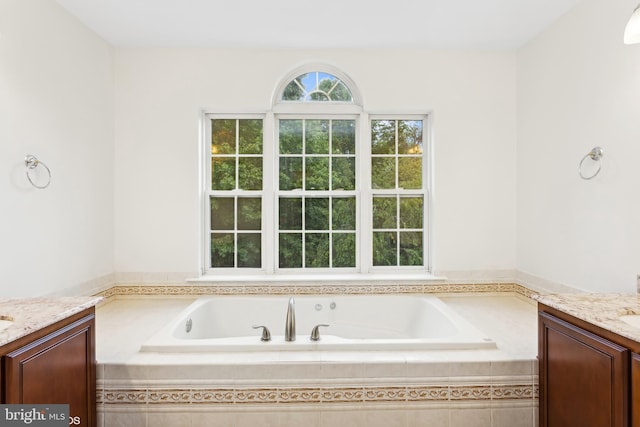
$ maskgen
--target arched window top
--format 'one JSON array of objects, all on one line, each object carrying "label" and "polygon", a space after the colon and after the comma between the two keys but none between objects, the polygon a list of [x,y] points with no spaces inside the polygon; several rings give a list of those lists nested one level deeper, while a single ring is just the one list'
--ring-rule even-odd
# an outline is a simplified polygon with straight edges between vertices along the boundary
[{"label": "arched window top", "polygon": [[353,102],[353,96],[347,85],[340,79],[334,75],[329,73],[317,71],[313,71],[299,75],[287,84],[282,93],[281,100],[286,101],[313,102],[330,102],[334,101],[345,102]]},{"label": "arched window top", "polygon": [[322,105],[339,104],[345,106],[350,105],[354,107],[361,108],[362,103],[361,98],[353,81],[344,73],[333,67],[320,64],[308,64],[288,74],[281,82],[274,93],[274,106],[278,104],[287,109],[296,105],[300,106],[304,104],[308,106],[303,108],[323,108]]}]

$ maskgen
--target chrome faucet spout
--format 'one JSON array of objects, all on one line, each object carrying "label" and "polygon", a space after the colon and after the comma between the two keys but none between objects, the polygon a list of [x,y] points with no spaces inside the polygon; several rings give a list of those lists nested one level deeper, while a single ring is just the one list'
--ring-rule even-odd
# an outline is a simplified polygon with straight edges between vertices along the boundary
[{"label": "chrome faucet spout", "polygon": [[290,341],[295,341],[296,337],[295,324],[295,302],[293,296],[289,299],[286,317],[285,330],[285,341],[292,342]]}]

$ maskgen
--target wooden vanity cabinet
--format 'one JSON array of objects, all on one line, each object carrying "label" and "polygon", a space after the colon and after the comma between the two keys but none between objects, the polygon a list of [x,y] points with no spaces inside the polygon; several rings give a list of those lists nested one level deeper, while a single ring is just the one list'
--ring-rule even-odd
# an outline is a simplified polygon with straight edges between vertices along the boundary
[{"label": "wooden vanity cabinet", "polygon": [[43,404],[70,404],[70,425],[96,427],[96,371],[95,348],[95,311],[93,307],[79,313],[0,348],[2,356],[2,403]]},{"label": "wooden vanity cabinet", "polygon": [[539,403],[540,427],[640,427],[640,343],[589,323],[540,303],[538,307],[539,333],[539,369],[540,397]]},{"label": "wooden vanity cabinet", "polygon": [[541,348],[540,355],[540,418],[541,426],[548,427],[628,427],[628,417],[627,411],[629,396],[628,378],[629,350],[572,324],[545,313],[539,313]]},{"label": "wooden vanity cabinet", "polygon": [[640,427],[640,355],[637,353],[632,353],[631,358],[631,400],[630,398],[631,406],[630,410],[631,420],[631,427]]}]

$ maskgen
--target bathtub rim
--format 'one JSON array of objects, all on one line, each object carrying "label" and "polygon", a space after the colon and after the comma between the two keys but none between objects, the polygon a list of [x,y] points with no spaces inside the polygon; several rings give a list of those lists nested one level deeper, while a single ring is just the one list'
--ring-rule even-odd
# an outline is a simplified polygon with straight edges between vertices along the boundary
[{"label": "bathtub rim", "polygon": [[173,331],[185,321],[187,315],[199,306],[213,299],[227,299],[260,298],[287,299],[286,295],[222,295],[199,297],[162,326],[149,338],[140,345],[139,353],[208,353],[213,352],[234,353],[297,352],[348,351],[428,351],[493,350],[498,348],[496,341],[452,309],[435,294],[409,295],[400,294],[382,295],[371,294],[367,295],[329,295],[325,294],[311,295],[290,295],[296,298],[325,298],[329,297],[340,298],[413,298],[424,299],[446,311],[446,315],[453,319],[456,324],[465,327],[458,335],[447,339],[439,338],[431,340],[423,339],[383,339],[349,342],[333,339],[329,332],[324,332],[324,341],[312,342],[305,336],[299,336],[295,342],[284,342],[284,336],[277,334],[272,336],[273,342],[261,343],[257,332],[255,337],[248,337],[244,340],[237,340],[233,343],[223,343],[222,339],[194,340],[179,339],[173,336]]}]

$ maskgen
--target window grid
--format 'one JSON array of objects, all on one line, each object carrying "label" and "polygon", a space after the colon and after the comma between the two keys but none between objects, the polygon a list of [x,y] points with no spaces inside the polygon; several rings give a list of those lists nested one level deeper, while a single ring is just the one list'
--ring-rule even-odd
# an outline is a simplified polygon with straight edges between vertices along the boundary
[{"label": "window grid", "polygon": [[[321,90],[316,90],[324,77],[333,74],[314,72],[300,75],[279,90],[281,98],[274,98],[274,111],[261,114],[207,114],[207,134],[212,135],[212,120],[233,120],[235,124],[233,134],[234,152],[214,152],[212,144],[206,151],[205,175],[207,183],[205,194],[209,207],[212,200],[226,198],[232,200],[231,226],[214,230],[211,222],[212,208],[205,209],[207,254],[212,244],[214,234],[230,234],[233,247],[233,268],[212,268],[210,254],[205,265],[217,272],[248,271],[242,264],[238,248],[246,235],[258,234],[261,253],[260,271],[271,273],[300,271],[319,272],[324,269],[308,264],[306,238],[327,235],[328,265],[324,270],[336,270],[334,248],[337,236],[354,236],[348,239],[356,248],[352,270],[360,273],[375,272],[385,268],[397,271],[429,270],[428,243],[429,177],[426,133],[428,122],[426,115],[369,115],[361,110],[360,96],[339,78]],[[280,152],[279,124],[280,120],[299,120],[303,123],[301,152]],[[279,268],[279,235],[301,235],[300,260],[302,268]],[[261,153],[240,152],[241,131],[239,124],[241,120],[259,120],[263,126]],[[371,135],[374,121],[393,122],[392,152],[377,152],[366,134]],[[328,152],[308,150],[308,121],[328,120]],[[339,121],[353,122],[355,140],[353,152],[337,152],[334,148],[334,124]],[[395,262],[389,265],[375,262],[373,253],[376,243],[375,232],[393,234]],[[287,199],[299,199],[300,207],[299,229],[284,229],[280,223],[280,202]],[[244,229],[241,225],[241,200],[260,199],[261,221],[258,229]],[[299,183],[293,187],[280,189],[280,175],[281,159],[299,159]],[[308,224],[307,213],[308,205],[316,199],[326,199],[326,228]],[[378,198],[393,199],[393,223],[377,224],[373,212]],[[399,126],[420,123],[422,134],[413,152],[407,151],[406,133],[401,141]],[[343,229],[335,222],[342,212],[334,208],[335,202],[342,199],[353,205],[354,225]],[[334,174],[340,175],[346,165],[354,170],[361,169],[350,184],[336,184]],[[403,263],[407,258],[403,253],[407,245],[420,253],[420,264]],[[232,179],[220,179],[214,160],[226,164],[229,173],[233,170]],[[248,179],[244,171],[252,169],[261,168],[262,182]],[[316,179],[314,189],[307,180],[324,168],[327,172],[326,181]],[[374,176],[377,166],[374,161],[383,163],[393,174]],[[305,95],[300,98],[285,98],[283,92],[292,87]],[[330,98],[334,90],[338,97],[348,92],[350,99]],[[421,169],[419,174],[411,173],[418,165]],[[363,219],[357,213],[369,211]]]},{"label": "window grid", "polygon": [[[280,117],[278,123],[286,123],[297,120],[301,122],[301,142],[300,149],[294,153],[283,153],[281,136],[280,131],[278,137],[279,159],[288,158],[300,158],[301,164],[301,177],[300,186],[292,189],[282,189],[279,181],[278,190],[278,198],[279,204],[285,199],[301,199],[301,214],[300,229],[284,229],[280,223],[277,233],[280,236],[286,234],[301,236],[301,260],[300,264],[302,269],[315,268],[335,268],[334,256],[335,236],[339,234],[355,234],[356,230],[335,230],[333,213],[336,199],[342,199],[346,196],[356,198],[355,187],[356,176],[355,172],[356,158],[355,150],[351,149],[348,154],[336,153],[334,134],[336,122],[351,123],[353,129],[354,147],[355,148],[355,120],[320,118],[310,119],[304,118],[294,119],[286,117]],[[353,171],[352,190],[334,189],[336,182],[334,178],[334,159],[352,159]],[[327,199],[327,227],[323,229],[310,229],[307,223],[307,215],[310,201]],[[314,236],[321,238],[327,237],[328,243],[327,253],[328,259],[322,267],[309,266],[307,253],[310,240]],[[310,159],[326,159],[327,167],[326,188],[317,189],[309,187],[309,171]],[[316,122],[325,123],[327,127],[327,141],[326,152],[315,153],[310,145],[309,122]],[[352,269],[356,267],[357,251],[353,255]],[[282,238],[278,237],[278,252],[280,258]],[[283,261],[279,260],[278,267],[287,269],[292,267],[283,267]],[[354,204],[354,215],[357,204],[357,200]],[[283,163],[278,159],[278,166]],[[280,124],[277,129],[283,129]]]},{"label": "window grid", "polygon": [[[207,247],[207,267],[213,269],[220,268],[229,269],[262,268],[263,262],[262,212],[264,171],[263,166],[263,118],[252,117],[242,118],[217,117],[212,115],[208,121],[209,125],[207,134],[210,135],[207,162],[209,166],[207,174],[208,187],[207,194],[208,206],[206,218],[208,223],[209,235]],[[257,167],[257,178],[251,178],[252,167]],[[242,129],[249,133],[243,143]],[[232,171],[225,168],[225,164],[233,164]],[[217,210],[217,203],[227,205]],[[251,140],[251,132],[256,133]],[[233,132],[228,132],[233,125]],[[224,218],[221,222],[217,217]],[[232,256],[227,255],[231,250]]]},{"label": "window grid", "polygon": [[[426,217],[425,202],[426,198],[425,183],[424,130],[426,122],[424,118],[419,120],[398,117],[394,118],[372,118],[370,124],[372,136],[371,143],[372,148],[371,161],[372,203],[372,260],[374,268],[391,267],[427,267],[426,235],[425,231]],[[387,219],[382,226],[378,217],[385,217],[385,203],[393,199],[395,205],[392,211],[394,218],[393,224],[389,224]],[[405,209],[420,221],[412,227],[403,224],[403,206],[406,202]],[[388,175],[381,172],[392,158],[393,180],[389,179]],[[395,244],[395,254],[385,250],[384,238]],[[405,128],[405,148],[400,148],[401,123]],[[393,123],[393,147],[388,147],[390,126]],[[414,179],[408,181],[406,175],[401,182],[401,174],[407,174]],[[383,214],[377,214],[376,207],[382,208]],[[422,242],[419,246],[414,243],[418,238]],[[416,133],[412,141],[410,135],[412,131]],[[417,164],[418,170],[414,171],[411,167],[416,168]],[[415,206],[409,204],[412,199]]]},{"label": "window grid", "polygon": [[313,71],[315,72],[306,73],[299,75],[290,82],[284,89],[281,96],[281,101],[313,102],[353,102],[353,96],[347,85],[339,78],[329,73]]}]

